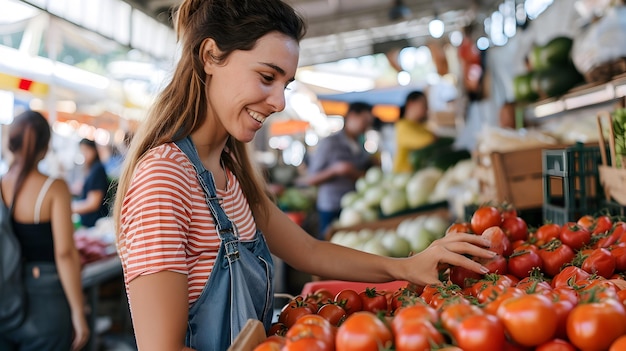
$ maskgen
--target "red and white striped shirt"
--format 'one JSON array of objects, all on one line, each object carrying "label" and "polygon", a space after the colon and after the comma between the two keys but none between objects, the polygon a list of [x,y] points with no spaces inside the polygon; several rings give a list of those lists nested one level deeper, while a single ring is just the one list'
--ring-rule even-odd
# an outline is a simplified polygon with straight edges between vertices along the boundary
[{"label": "red and white striped shirt", "polygon": [[[138,165],[131,183],[123,202],[121,214],[121,229],[118,244],[118,250],[121,258],[126,284],[139,276],[164,271],[171,271],[188,275],[189,301],[190,305],[197,300],[208,280],[214,264],[220,244],[213,218],[206,203],[204,193],[197,179],[193,165],[181,150],[174,143],[168,143],[150,150]],[[254,237],[256,227],[249,205],[234,175],[228,170],[228,186],[226,190],[217,190],[217,195],[223,198],[222,207],[238,230],[240,239],[248,240]]]}]

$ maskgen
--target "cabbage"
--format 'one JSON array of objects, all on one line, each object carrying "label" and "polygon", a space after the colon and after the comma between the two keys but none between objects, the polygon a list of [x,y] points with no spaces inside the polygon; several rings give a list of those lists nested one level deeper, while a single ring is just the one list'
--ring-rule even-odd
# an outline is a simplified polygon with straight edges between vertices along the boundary
[{"label": "cabbage", "polygon": [[355,191],[351,191],[346,193],[341,197],[340,203],[340,207],[343,208],[351,207],[354,203],[354,202],[360,198],[360,195]]},{"label": "cabbage", "polygon": [[363,222],[363,218],[357,209],[351,208],[346,208],[341,211],[339,219],[339,225],[342,227],[347,227],[359,224]]},{"label": "cabbage", "polygon": [[382,214],[387,216],[407,209],[408,206],[406,197],[405,192],[397,190],[391,190],[382,198],[380,203],[380,207]]},{"label": "cabbage", "polygon": [[426,204],[432,190],[443,174],[441,170],[433,167],[429,167],[416,172],[409,180],[406,187],[406,196],[409,207],[414,208]]},{"label": "cabbage", "polygon": [[411,246],[408,240],[395,234],[391,233],[387,233],[381,238],[381,243],[385,248],[388,252],[391,257],[407,257],[411,250]]},{"label": "cabbage", "polygon": [[372,167],[370,167],[366,172],[364,176],[366,183],[372,185],[381,183],[381,182],[383,178],[383,172],[381,168],[376,166]]}]

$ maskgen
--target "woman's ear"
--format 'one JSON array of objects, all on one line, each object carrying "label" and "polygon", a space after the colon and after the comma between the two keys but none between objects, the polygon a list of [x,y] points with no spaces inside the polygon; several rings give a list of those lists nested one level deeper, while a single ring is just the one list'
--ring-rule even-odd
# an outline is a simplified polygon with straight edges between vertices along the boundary
[{"label": "woman's ear", "polygon": [[210,38],[206,38],[202,43],[200,49],[200,57],[203,63],[204,70],[207,75],[211,75],[214,67],[217,62],[216,57],[219,57],[219,53],[220,51],[214,39]]}]

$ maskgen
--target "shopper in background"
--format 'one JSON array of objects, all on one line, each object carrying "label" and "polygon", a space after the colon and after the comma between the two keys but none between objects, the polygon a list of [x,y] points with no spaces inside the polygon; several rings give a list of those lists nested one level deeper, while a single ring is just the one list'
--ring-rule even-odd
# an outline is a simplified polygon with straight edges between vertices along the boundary
[{"label": "shopper in background", "polygon": [[27,297],[27,316],[19,328],[0,335],[0,350],[5,351],[21,350],[56,351],[79,350],[87,343],[89,332],[85,316],[81,280],[79,254],[74,244],[71,214],[71,196],[67,184],[62,180],[51,178],[39,172],[37,166],[47,153],[51,134],[47,120],[38,112],[26,111],[16,117],[9,128],[8,147],[14,158],[8,171],[0,180],[2,199],[9,208],[13,204],[13,227],[21,246],[24,263],[24,275]]},{"label": "shopper in background", "polygon": [[246,145],[272,114],[285,108],[285,89],[295,76],[299,53],[299,41],[305,34],[304,21],[282,0],[185,0],[175,14],[181,56],[171,80],[157,98],[151,112],[135,134],[118,184],[114,214],[119,227],[118,248],[122,262],[138,349],[153,351],[194,350],[226,350],[249,318],[260,319],[268,329],[273,315],[272,262],[269,250],[296,269],[328,278],[375,282],[407,280],[420,285],[439,282],[437,268],[442,263],[461,265],[476,272],[485,268],[461,254],[489,257],[488,251],[475,245],[485,245],[485,239],[471,234],[454,234],[438,241],[421,253],[406,259],[393,259],[369,254],[315,239],[283,213],[266,194],[266,185],[254,166]]},{"label": "shopper in background", "polygon": [[80,150],[84,158],[84,170],[87,173],[84,181],[79,199],[72,203],[72,211],[80,216],[81,225],[87,227],[91,227],[95,226],[97,220],[108,215],[109,211],[109,205],[106,197],[109,187],[109,181],[104,167],[100,160],[96,144],[94,141],[85,138],[81,140],[79,144]]},{"label": "shopper in background", "polygon": [[335,219],[339,218],[341,207],[340,203],[343,195],[355,189],[356,180],[363,175],[368,168],[372,166],[374,162],[372,156],[365,150],[361,141],[364,134],[373,125],[372,105],[362,102],[355,102],[350,104],[344,118],[344,126],[342,130],[321,140],[316,149],[311,155],[309,162],[308,173],[305,181],[308,185],[317,186],[317,197],[316,204],[318,215],[318,239],[323,239],[328,228]]},{"label": "shopper in background", "polygon": [[426,124],[428,116],[428,104],[427,97],[422,91],[413,91],[407,95],[405,102],[400,111],[400,118],[395,124],[396,146],[393,171],[397,173],[414,171],[408,158],[411,151],[425,147],[435,141],[435,135],[427,129]]}]

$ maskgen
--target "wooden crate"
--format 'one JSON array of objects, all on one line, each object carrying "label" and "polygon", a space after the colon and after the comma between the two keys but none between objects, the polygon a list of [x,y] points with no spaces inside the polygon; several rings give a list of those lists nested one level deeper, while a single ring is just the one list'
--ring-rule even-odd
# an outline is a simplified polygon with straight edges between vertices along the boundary
[{"label": "wooden crate", "polygon": [[267,338],[263,323],[257,320],[249,319],[240,332],[231,345],[228,349],[228,351],[253,351],[255,347],[262,343]]},{"label": "wooden crate", "polygon": [[475,175],[479,179],[481,187],[481,202],[488,202],[509,203],[519,210],[538,208],[543,206],[543,183],[542,150],[548,148],[562,148],[562,145],[543,145],[526,149],[502,152],[493,152],[489,154],[487,163],[484,155],[476,155],[478,166]]}]

